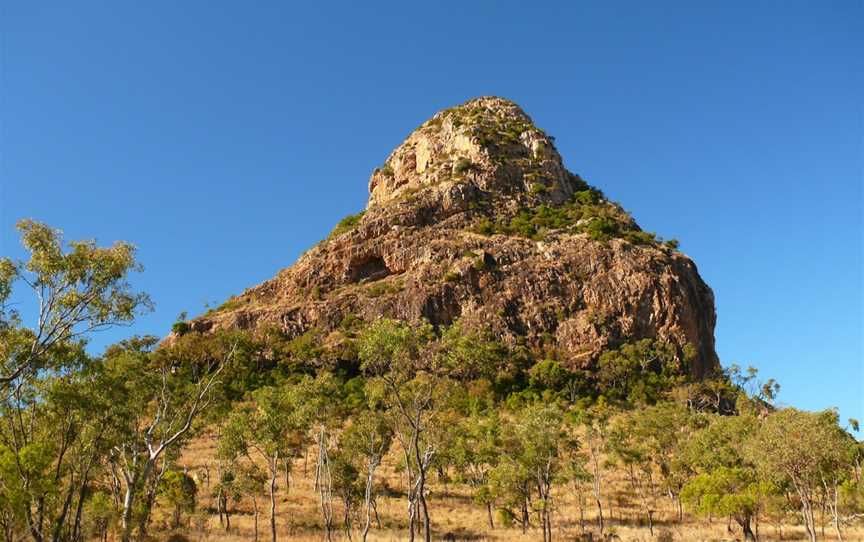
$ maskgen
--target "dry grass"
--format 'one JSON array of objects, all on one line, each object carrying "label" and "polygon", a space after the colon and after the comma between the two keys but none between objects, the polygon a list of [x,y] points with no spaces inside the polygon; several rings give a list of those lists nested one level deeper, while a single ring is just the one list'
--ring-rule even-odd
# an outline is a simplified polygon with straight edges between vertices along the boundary
[{"label": "dry grass", "polygon": [[[669,533],[674,541],[730,541],[743,539],[739,528],[728,533],[725,520],[707,521],[687,516],[681,525],[674,520],[674,508],[668,499],[659,500],[660,510],[656,515],[654,537],[650,534],[623,479],[611,477],[606,485],[610,488],[604,507],[607,518],[607,531],[616,534],[616,540],[637,542],[658,540],[661,532]],[[540,529],[529,529],[524,535],[518,526],[489,528],[485,509],[473,503],[465,486],[435,483],[430,498],[430,504],[435,540],[526,542],[541,539]],[[208,436],[198,439],[189,446],[179,462],[199,481],[199,511],[188,522],[189,526],[182,533],[190,540],[221,542],[237,542],[253,540],[253,519],[251,502],[243,501],[232,505],[231,532],[226,532],[213,512],[209,495],[211,491],[202,473],[210,464],[211,478],[215,480],[215,437]],[[284,480],[280,481],[277,509],[277,527],[279,540],[302,541],[319,541],[324,540],[321,515],[313,488],[313,455],[311,450],[305,470],[303,457],[295,461],[289,491],[285,491]],[[400,541],[406,539],[403,527],[406,508],[405,501],[397,496],[379,497],[379,511],[382,529],[373,528],[368,539],[373,541]],[[581,532],[577,502],[569,488],[559,487],[553,520],[555,527],[554,535],[557,540],[578,540]],[[782,526],[782,539],[776,526],[764,523],[759,525],[760,541],[805,540],[803,526],[790,524],[796,519],[790,516],[789,523]],[[397,494],[405,484],[391,462],[384,465],[381,473],[388,487]],[[261,541],[269,540],[269,516],[262,498],[259,532]],[[167,520],[160,514],[156,514],[153,532],[158,540],[166,539],[169,533],[164,528]],[[348,540],[341,528],[341,506],[334,502],[334,522],[338,530],[333,540]],[[595,510],[589,506],[585,510],[585,529],[597,533]],[[864,529],[860,527],[843,531],[846,541],[864,541]],[[824,540],[836,539],[830,523],[826,523]]]}]

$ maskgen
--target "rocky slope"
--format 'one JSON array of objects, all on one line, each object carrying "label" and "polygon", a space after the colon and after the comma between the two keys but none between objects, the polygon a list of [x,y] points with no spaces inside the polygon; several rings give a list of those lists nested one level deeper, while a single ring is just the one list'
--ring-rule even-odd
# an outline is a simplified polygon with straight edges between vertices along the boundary
[{"label": "rocky slope", "polygon": [[590,367],[604,349],[641,338],[654,338],[673,344],[681,358],[692,357],[688,370],[697,378],[718,368],[714,344],[715,311],[712,292],[700,277],[694,263],[668,243],[662,243],[641,229],[625,211],[565,169],[553,142],[516,104],[500,98],[482,97],[439,113],[414,131],[371,175],[366,212],[344,219],[328,237],[272,279],[233,298],[218,309],[189,323],[198,333],[227,328],[262,329],[275,326],[292,338],[312,331],[330,345],[339,345],[346,323],[386,316],[415,321],[423,318],[438,326],[459,319],[464,325],[488,327],[505,342],[553,345],[570,367]]}]

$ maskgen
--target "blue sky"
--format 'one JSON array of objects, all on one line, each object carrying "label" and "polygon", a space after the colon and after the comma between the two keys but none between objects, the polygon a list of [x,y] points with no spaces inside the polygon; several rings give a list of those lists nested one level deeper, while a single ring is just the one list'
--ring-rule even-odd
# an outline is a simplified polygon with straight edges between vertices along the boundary
[{"label": "blue sky", "polygon": [[133,283],[151,294],[158,308],[131,328],[100,335],[96,347],[131,333],[164,334],[180,311],[197,312],[273,275],[328,232],[338,219],[365,206],[368,175],[409,132],[436,111],[479,95],[500,95],[517,101],[556,141],[567,165],[630,210],[644,228],[679,240],[717,296],[717,348],[723,363],[753,364],[782,383],[780,402],[810,409],[839,406],[842,416],[864,418],[864,301],[862,297],[862,183],[864,136],[864,2],[801,2],[451,2],[447,3],[131,2],[1,2],[0,8],[0,254],[21,255],[13,223],[29,216],[62,228],[68,237],[134,241],[146,270]]}]

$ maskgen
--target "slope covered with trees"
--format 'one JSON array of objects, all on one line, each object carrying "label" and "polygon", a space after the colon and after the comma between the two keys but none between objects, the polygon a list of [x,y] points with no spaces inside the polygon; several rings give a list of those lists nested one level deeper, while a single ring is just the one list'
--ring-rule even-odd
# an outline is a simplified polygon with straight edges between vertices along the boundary
[{"label": "slope covered with trees", "polygon": [[[779,385],[735,366],[709,378],[695,378],[672,345],[645,338],[605,350],[595,366],[578,371],[562,364],[563,355],[551,344],[506,344],[487,328],[467,326],[457,319],[447,326],[382,318],[369,322],[345,319],[339,363],[321,363],[328,347],[309,334],[292,337],[279,329],[201,333],[188,326],[176,325],[173,340],[159,347],[155,338],[131,337],[92,357],[84,348],[92,331],[129,322],[150,303],[128,283],[129,273],[138,269],[130,244],[102,248],[89,241],[64,244],[57,230],[26,220],[19,227],[30,257],[24,261],[0,260],[0,536],[7,541],[249,539],[573,539],[705,539],[720,526],[743,538],[856,539],[864,507],[863,449],[831,411],[813,413],[771,406]],[[29,291],[38,316],[25,322],[8,301]]]}]

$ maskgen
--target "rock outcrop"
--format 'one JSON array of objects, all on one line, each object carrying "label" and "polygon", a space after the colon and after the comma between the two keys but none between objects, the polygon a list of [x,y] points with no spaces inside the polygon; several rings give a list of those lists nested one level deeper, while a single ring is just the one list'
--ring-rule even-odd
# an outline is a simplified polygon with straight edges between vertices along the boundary
[{"label": "rock outcrop", "polygon": [[189,323],[194,331],[205,332],[222,328],[262,329],[275,326],[292,338],[312,330],[336,345],[346,320],[371,320],[383,316],[442,325],[458,319],[465,325],[488,327],[505,343],[552,344],[570,367],[590,368],[602,351],[636,339],[653,338],[673,344],[681,359],[688,358],[690,375],[698,378],[718,368],[713,333],[716,318],[712,291],[700,278],[695,264],[671,243],[663,243],[641,229],[624,210],[565,168],[551,138],[538,128],[516,104],[500,98],[483,97],[441,112],[415,130],[371,175],[366,212],[342,220],[331,235],[273,278],[229,300],[222,307]]}]

